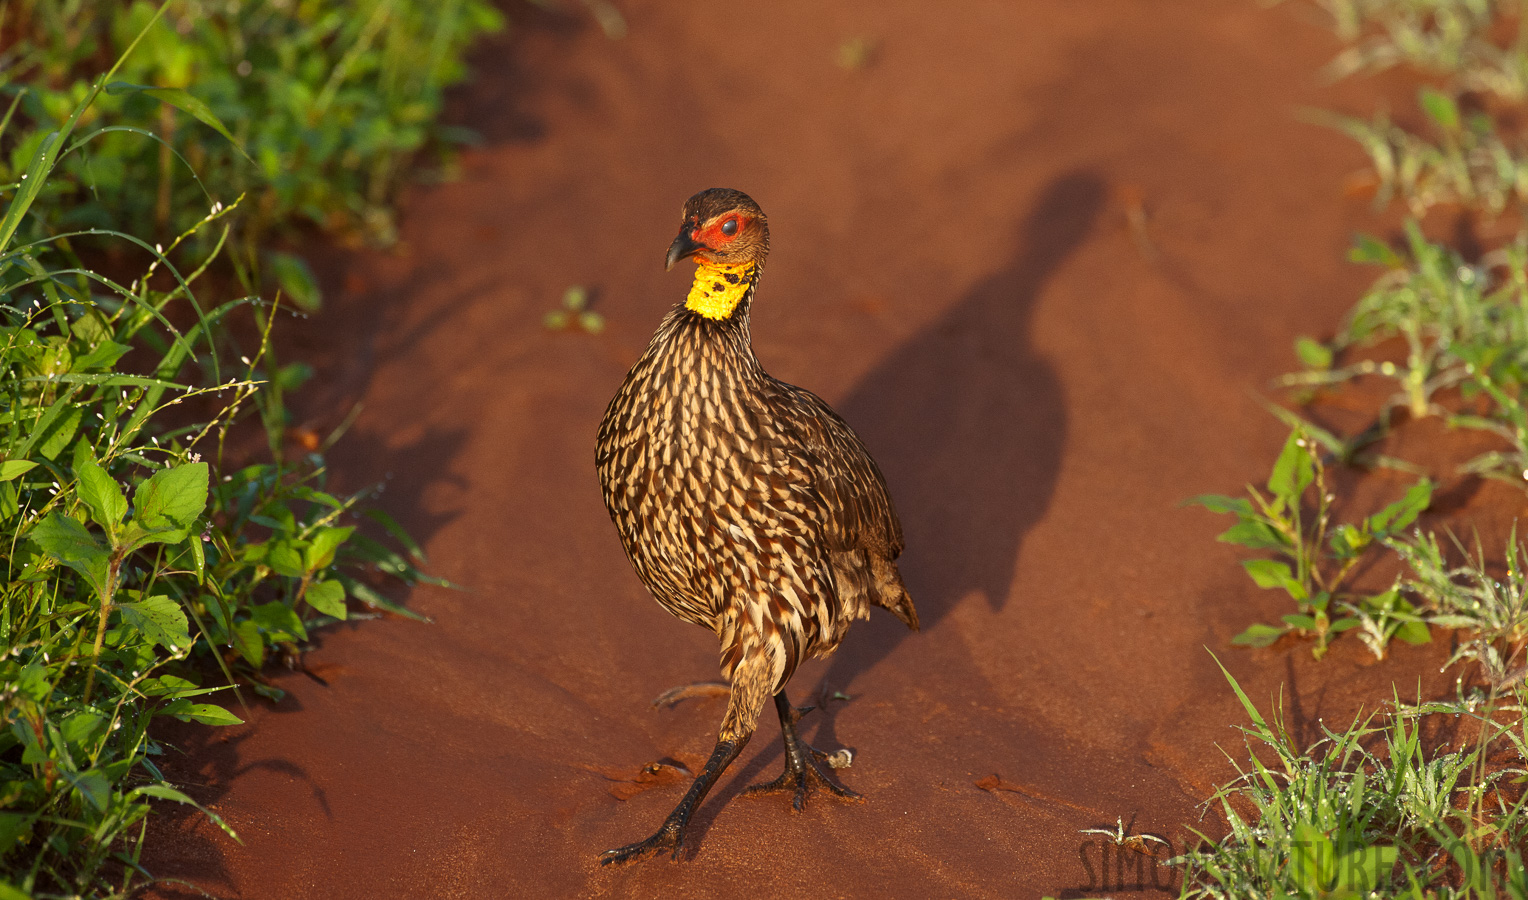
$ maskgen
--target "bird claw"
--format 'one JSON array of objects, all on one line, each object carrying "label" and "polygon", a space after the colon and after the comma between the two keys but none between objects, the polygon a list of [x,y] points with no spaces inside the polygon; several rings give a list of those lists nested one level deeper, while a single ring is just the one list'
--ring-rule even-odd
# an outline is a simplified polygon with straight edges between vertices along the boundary
[{"label": "bird claw", "polygon": [[683,848],[683,833],[681,829],[673,828],[666,822],[664,827],[645,840],[618,848],[605,851],[600,857],[600,865],[623,864],[659,853],[665,849],[672,849],[671,858],[678,859]]},{"label": "bird claw", "polygon": [[832,764],[847,751],[830,754],[800,742],[798,758],[801,762],[799,769],[793,770],[788,759],[786,768],[780,777],[771,782],[753,785],[743,790],[743,796],[755,796],[785,792],[793,793],[792,808],[798,812],[804,810],[815,786],[823,788],[839,798],[852,801],[863,801],[863,795],[839,784],[829,771],[825,771],[819,761],[826,762],[829,768],[841,768]]}]

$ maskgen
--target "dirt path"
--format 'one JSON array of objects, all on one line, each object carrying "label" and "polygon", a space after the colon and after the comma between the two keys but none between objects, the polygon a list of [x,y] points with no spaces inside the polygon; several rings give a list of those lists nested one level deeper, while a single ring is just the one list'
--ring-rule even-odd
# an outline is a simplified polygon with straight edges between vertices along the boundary
[{"label": "dirt path", "polygon": [[[227,897],[264,898],[607,896],[1017,897],[1116,890],[1119,860],[1077,830],[1125,821],[1177,841],[1227,764],[1214,743],[1236,748],[1240,710],[1205,648],[1216,651],[1259,701],[1283,684],[1294,727],[1307,730],[1436,672],[1441,650],[1403,648],[1381,666],[1349,639],[1317,666],[1301,646],[1242,652],[1226,644],[1246,623],[1282,612],[1277,596],[1252,589],[1215,535],[1224,522],[1178,502],[1201,491],[1229,491],[1265,473],[1283,433],[1258,400],[1271,377],[1293,366],[1292,337],[1336,322],[1370,277],[1341,261],[1351,233],[1372,220],[1339,186],[1363,161],[1346,139],[1294,119],[1301,104],[1368,109],[1363,84],[1324,88],[1315,75],[1336,44],[1293,5],[1267,10],[1248,0],[965,2],[935,17],[917,2],[629,3],[630,37],[614,43],[576,20],[517,11],[515,32],[483,48],[459,117],[487,137],[458,182],[416,193],[407,207],[402,252],[334,258],[330,309],[299,339],[329,360],[307,407],[316,424],[333,425],[357,398],[366,410],[333,459],[345,486],[387,479],[383,504],[426,541],[433,569],[470,591],[418,590],[408,601],[436,624],[384,620],[328,633],[307,663],[327,684],[296,674],[278,679],[291,696],[236,730],[178,736],[191,752],[168,769],[241,831],[242,847],[191,816],[166,821],[147,867]],[[777,727],[769,722],[696,818],[692,859],[601,870],[596,854],[649,833],[682,792],[674,782],[619,798],[647,762],[670,759],[697,771],[710,749],[723,703],[703,700],[656,712],[648,701],[671,684],[716,677],[714,639],[659,610],[632,574],[601,504],[591,462],[594,432],[609,396],[689,276],[661,268],[683,199],[709,185],[744,188],[767,209],[775,241],[753,320],[757,353],[775,375],[822,393],[861,433],[884,468],[907,530],[904,570],[925,626],[911,637],[888,615],[856,626],[836,657],[797,673],[794,697],[850,695],[804,721],[814,743],[857,751],[844,779],[870,801],[849,807],[822,799],[798,816],[781,800],[736,796],[781,766]],[[540,322],[571,283],[593,286],[609,326],[601,336],[547,331]],[[874,40],[871,65],[851,71],[834,64],[838,45],[857,36]],[[1127,859],[1125,889],[1154,877]]]}]

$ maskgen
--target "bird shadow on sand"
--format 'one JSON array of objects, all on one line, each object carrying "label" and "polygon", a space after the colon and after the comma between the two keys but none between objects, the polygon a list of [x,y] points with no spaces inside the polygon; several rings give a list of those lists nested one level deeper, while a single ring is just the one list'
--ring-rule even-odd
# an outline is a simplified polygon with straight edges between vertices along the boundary
[{"label": "bird shadow on sand", "polygon": [[[985,602],[996,613],[1006,606],[1024,536],[1045,514],[1057,483],[1068,427],[1064,389],[1052,365],[1034,349],[1031,332],[1036,303],[1056,269],[1086,240],[1106,201],[1104,180],[1087,170],[1060,174],[1045,186],[1018,227],[1011,261],[976,286],[941,318],[883,359],[838,408],[863,439],[886,477],[903,526],[907,548],[899,564],[925,632],[933,632],[960,602]],[[838,649],[815,689],[797,688],[794,699],[803,704],[848,688],[857,677],[890,656],[912,634],[878,610],[869,623],[858,623]],[[833,724],[835,704],[826,704],[802,724],[815,730],[814,742],[827,750],[839,745]],[[747,779],[775,764],[779,742],[775,752],[749,760]],[[969,683],[982,683],[975,671]]]}]

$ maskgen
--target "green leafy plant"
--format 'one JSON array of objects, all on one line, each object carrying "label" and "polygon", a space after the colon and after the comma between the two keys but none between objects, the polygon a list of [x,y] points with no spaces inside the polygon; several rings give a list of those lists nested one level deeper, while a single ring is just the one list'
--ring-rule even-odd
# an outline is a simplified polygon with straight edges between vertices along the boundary
[{"label": "green leafy plant", "polygon": [[604,329],[604,317],[589,308],[590,296],[588,289],[575,285],[566,290],[562,299],[562,308],[547,312],[543,319],[544,326],[550,330],[581,330],[595,335]]},{"label": "green leafy plant", "polygon": [[[1386,270],[1357,304],[1342,329],[1327,345],[1303,338],[1296,348],[1307,369],[1282,378],[1283,385],[1305,389],[1339,385],[1365,375],[1395,381],[1396,393],[1378,413],[1367,439],[1379,438],[1389,426],[1392,409],[1405,408],[1413,419],[1438,415],[1452,426],[1490,432],[1502,438],[1504,449],[1488,451],[1461,465],[1460,472],[1501,479],[1528,488],[1528,413],[1522,395],[1528,364],[1528,235],[1472,264],[1442,245],[1428,241],[1414,221],[1406,225],[1408,246],[1406,255],[1371,237],[1360,237],[1351,257],[1354,261],[1383,266]],[[1398,339],[1405,344],[1405,357],[1400,362],[1370,358],[1374,347]]]},{"label": "green leafy plant", "polygon": [[486,0],[362,0],[173,0],[162,10],[145,0],[18,0],[6,6],[5,86],[20,103],[18,117],[29,125],[0,157],[0,182],[17,181],[41,139],[87,95],[103,61],[115,59],[135,36],[138,44],[79,124],[96,130],[87,150],[68,160],[48,185],[50,203],[34,212],[40,233],[151,222],[158,238],[187,231],[213,201],[227,203],[249,194],[234,225],[241,264],[251,266],[268,233],[302,223],[385,244],[396,238],[390,202],[414,154],[429,145],[471,140],[470,134],[436,125],[444,88],[464,77],[463,50],[477,36],[503,27],[502,15]]},{"label": "green leafy plant", "polygon": [[[1328,73],[1335,78],[1362,72],[1375,72],[1402,65],[1445,76],[1466,90],[1489,92],[1514,101],[1528,96],[1528,27],[1521,18],[1521,5],[1515,0],[1317,0],[1331,16],[1335,32],[1349,45],[1328,65]],[[1515,18],[1517,27],[1508,32],[1513,39],[1505,42],[1498,37],[1504,31],[1498,26]]]},{"label": "green leafy plant", "polygon": [[1265,647],[1290,632],[1315,638],[1314,656],[1321,657],[1336,634],[1359,627],[1370,650],[1383,659],[1390,639],[1396,637],[1415,644],[1429,640],[1427,628],[1395,587],[1372,595],[1351,590],[1348,577],[1367,552],[1411,525],[1431,501],[1432,483],[1423,479],[1401,498],[1378,512],[1354,522],[1334,522],[1334,496],[1329,489],[1321,446],[1313,435],[1334,439],[1309,425],[1297,425],[1290,433],[1263,490],[1248,485],[1246,498],[1204,494],[1187,502],[1218,513],[1234,515],[1238,521],[1218,539],[1259,551],[1272,551],[1276,557],[1244,560],[1243,567],[1259,587],[1283,590],[1296,604],[1297,612],[1283,616],[1280,625],[1255,624],[1232,640],[1236,644]]},{"label": "green leafy plant", "polygon": [[1446,666],[1468,659],[1476,662],[1489,682],[1499,689],[1519,685],[1524,679],[1523,654],[1528,638],[1528,574],[1524,568],[1524,549],[1517,541],[1515,528],[1504,555],[1507,570],[1502,578],[1488,572],[1488,555],[1477,545],[1473,556],[1455,539],[1454,543],[1465,562],[1451,566],[1435,534],[1418,534],[1410,538],[1391,541],[1391,546],[1414,574],[1403,584],[1406,591],[1420,598],[1427,610],[1427,621],[1435,625],[1455,629],[1465,634]]},{"label": "green leafy plant", "polygon": [[[162,752],[149,727],[160,716],[218,726],[239,721],[227,708],[199,699],[233,685],[235,671],[268,696],[280,694],[259,682],[259,668],[275,650],[296,658],[313,627],[347,616],[347,600],[408,615],[376,590],[377,577],[421,581],[419,548],[379,509],[364,512],[404,546],[397,552],[355,530],[364,495],[340,499],[323,491],[323,457],[226,467],[223,455],[231,427],[257,406],[261,425],[280,431],[279,387],[289,369],[274,369],[268,347],[275,306],[250,295],[207,308],[197,287],[229,236],[234,205],[213,209],[165,247],[119,232],[96,232],[149,255],[153,262],[128,285],[83,265],[68,244],[78,231],[37,238],[21,227],[31,208],[54,194],[50,176],[95,138],[70,139],[87,111],[117,75],[115,67],[96,80],[61,127],[36,141],[0,226],[0,569],[0,896],[121,894],[146,877],[138,859],[153,801],[194,802],[165,778],[153,759]],[[231,373],[223,357],[234,317],[248,313],[261,335],[260,346]],[[202,687],[210,665],[221,671],[226,687]]]},{"label": "green leafy plant", "polygon": [[1336,128],[1358,142],[1368,154],[1377,179],[1376,205],[1383,207],[1396,197],[1404,200],[1413,215],[1420,216],[1439,204],[1456,204],[1478,208],[1494,216],[1528,199],[1528,161],[1515,137],[1502,135],[1496,119],[1485,112],[1463,113],[1456,98],[1426,86],[1419,93],[1419,103],[1437,137],[1432,140],[1393,124],[1383,112],[1370,121],[1325,113],[1310,113],[1311,120]]},{"label": "green leafy plant", "polygon": [[[1247,763],[1210,801],[1225,821],[1225,834],[1181,854],[1185,897],[1528,897],[1528,819],[1522,787],[1528,739],[1523,703],[1528,595],[1515,529],[1503,560],[1453,541],[1453,550],[1415,524],[1434,490],[1425,478],[1376,514],[1336,525],[1343,500],[1330,493],[1324,466],[1336,463],[1418,471],[1415,465],[1368,451],[1394,429],[1424,417],[1498,435],[1503,444],[1461,465],[1456,472],[1528,483],[1528,423],[1521,397],[1528,342],[1528,239],[1493,245],[1471,258],[1425,238],[1417,222],[1408,222],[1403,247],[1361,237],[1351,258],[1386,269],[1330,342],[1301,338],[1294,347],[1305,369],[1282,380],[1305,403],[1361,378],[1394,384],[1394,391],[1351,436],[1338,436],[1280,410],[1293,429],[1264,490],[1248,488],[1248,498],[1202,497],[1197,502],[1238,519],[1221,539],[1273,553],[1244,564],[1258,585],[1285,590],[1298,607],[1280,626],[1255,625],[1236,640],[1259,645],[1294,630],[1315,636],[1318,656],[1334,634],[1353,630],[1378,657],[1393,639],[1426,641],[1429,626],[1453,630],[1454,652],[1447,665],[1477,662],[1486,687],[1459,678],[1455,700],[1402,705],[1397,698],[1388,716],[1361,716],[1340,733],[1320,724],[1320,738],[1304,747],[1277,713],[1266,720],[1227,672],[1226,676],[1249,718]],[[1340,36],[1351,45],[1330,68],[1337,76],[1405,64],[1446,76],[1446,83],[1419,91],[1428,137],[1392,125],[1388,118],[1319,117],[1357,139],[1371,156],[1381,205],[1399,197],[1419,217],[1440,204],[1456,204],[1483,218],[1521,213],[1528,186],[1519,121],[1528,78],[1528,11],[1512,0],[1315,0],[1331,13]],[[1347,579],[1372,565],[1402,570],[1386,591],[1355,591]]]},{"label": "green leafy plant", "polygon": [[[1502,787],[1524,770],[1491,762],[1503,752],[1522,753],[1521,716],[1511,726],[1499,723],[1497,714],[1522,710],[1487,699],[1405,706],[1396,699],[1386,725],[1375,715],[1361,716],[1341,732],[1320,725],[1321,738],[1301,747],[1277,710],[1266,719],[1228,672],[1221,668],[1252,724],[1242,727],[1247,751],[1245,763],[1235,762],[1240,776],[1218,790],[1208,803],[1224,821],[1227,833],[1220,840],[1205,840],[1168,863],[1184,869],[1183,898],[1289,897],[1302,898],[1524,896],[1525,878],[1522,848],[1528,840],[1528,821],[1522,802]],[[1478,726],[1474,742],[1453,748],[1430,746],[1422,739],[1424,719],[1462,716]]]}]

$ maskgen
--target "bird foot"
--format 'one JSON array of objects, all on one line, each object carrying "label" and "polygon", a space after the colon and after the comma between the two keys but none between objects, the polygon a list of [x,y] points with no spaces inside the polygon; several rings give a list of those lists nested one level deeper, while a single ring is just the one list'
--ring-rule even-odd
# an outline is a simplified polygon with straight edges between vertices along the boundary
[{"label": "bird foot", "polygon": [[831,769],[847,767],[846,757],[853,758],[846,750],[830,755],[797,739],[795,753],[788,753],[785,771],[775,781],[749,786],[743,793],[744,797],[786,792],[793,793],[792,808],[798,812],[803,810],[814,789],[819,787],[840,798],[852,801],[862,801],[864,796],[841,785],[831,773]]},{"label": "bird foot", "polygon": [[645,840],[618,848],[605,851],[600,858],[601,865],[622,864],[633,861],[671,849],[671,858],[678,859],[683,848],[683,828],[672,822],[665,822],[664,826]]}]

